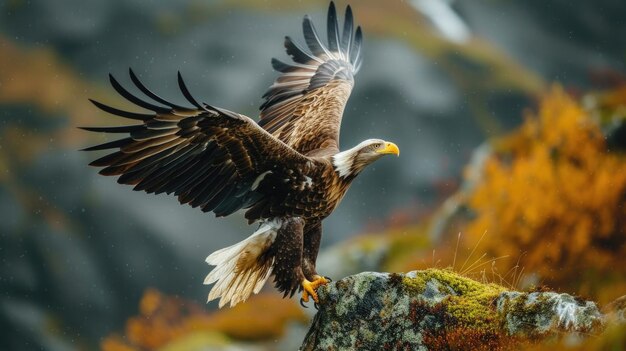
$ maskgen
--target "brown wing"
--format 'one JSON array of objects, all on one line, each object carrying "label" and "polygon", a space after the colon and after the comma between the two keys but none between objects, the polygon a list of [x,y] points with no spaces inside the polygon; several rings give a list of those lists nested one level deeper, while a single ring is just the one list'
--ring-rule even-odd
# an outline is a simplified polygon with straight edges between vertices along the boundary
[{"label": "brown wing", "polygon": [[361,57],[362,33],[359,26],[354,33],[353,26],[353,15],[349,5],[346,10],[343,31],[341,37],[335,7],[331,1],[327,18],[328,47],[322,43],[309,17],[305,16],[303,22],[304,37],[311,54],[301,48],[289,37],[284,38],[286,50],[295,62],[287,64],[273,58],[272,63],[273,68],[282,73],[264,95],[265,101],[260,107],[261,111],[259,125],[302,154],[308,154],[312,151],[327,148],[338,151],[340,125],[344,109],[354,83],[353,77],[360,67]]},{"label": "brown wing", "polygon": [[[152,112],[145,114],[123,111],[92,100],[97,107],[115,115],[140,121],[138,125],[115,127],[96,127],[82,128],[90,131],[112,133],[129,133],[127,137],[85,149],[89,151],[116,149],[111,153],[94,161],[90,165],[104,168],[99,172],[104,175],[119,175],[118,183],[135,185],[134,190],[142,190],[151,193],[174,193],[182,204],[187,203],[204,211],[212,211],[218,216],[225,216],[239,209],[249,207],[270,194],[260,192],[259,184],[269,177],[283,177],[287,174],[297,174],[299,169],[309,160],[269,134],[248,117],[204,104],[200,105],[189,93],[179,73],[178,80],[182,92],[194,108],[183,107],[166,101],[149,90],[142,84],[131,70],[130,75],[137,88],[161,106],[142,100],[128,92],[110,75],[111,83],[117,92],[133,103]],[[274,191],[289,191],[279,188]],[[279,186],[282,182],[273,182]]]}]

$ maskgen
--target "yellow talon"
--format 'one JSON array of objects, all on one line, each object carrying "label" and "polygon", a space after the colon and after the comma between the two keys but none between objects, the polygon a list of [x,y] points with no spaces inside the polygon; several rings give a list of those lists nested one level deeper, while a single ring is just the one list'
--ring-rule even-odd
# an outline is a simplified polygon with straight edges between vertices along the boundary
[{"label": "yellow talon", "polygon": [[316,291],[319,286],[327,284],[329,281],[325,278],[316,274],[313,281],[310,281],[305,278],[301,284],[303,289],[301,301],[305,302],[309,302],[309,295],[315,303],[319,303],[318,295],[317,295]]}]

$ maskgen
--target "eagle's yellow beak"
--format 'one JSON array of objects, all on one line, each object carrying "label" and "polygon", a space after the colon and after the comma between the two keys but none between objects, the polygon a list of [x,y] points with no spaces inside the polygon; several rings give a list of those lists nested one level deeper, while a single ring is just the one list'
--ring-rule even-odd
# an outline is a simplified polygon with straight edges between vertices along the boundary
[{"label": "eagle's yellow beak", "polygon": [[391,142],[386,142],[385,144],[385,148],[382,149],[377,151],[378,153],[383,154],[394,154],[397,156],[399,156],[400,151],[397,145]]}]

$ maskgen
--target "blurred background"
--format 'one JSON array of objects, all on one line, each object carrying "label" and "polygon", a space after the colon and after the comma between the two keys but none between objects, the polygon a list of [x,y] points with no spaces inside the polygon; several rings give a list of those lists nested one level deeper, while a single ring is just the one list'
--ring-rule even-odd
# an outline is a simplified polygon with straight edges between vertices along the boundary
[{"label": "blurred background", "polygon": [[[325,222],[319,271],[335,279],[364,270],[406,271],[439,265],[518,289],[540,284],[606,304],[626,292],[626,210],[626,170],[623,153],[626,145],[626,2],[617,0],[584,1],[440,0],[351,1],[356,20],[364,29],[364,62],[344,116],[341,133],[342,149],[377,136],[398,143],[403,156],[381,160],[361,174],[338,209]],[[76,150],[106,140],[75,128],[79,126],[115,125],[119,121],[94,108],[86,99],[93,98],[114,106],[129,107],[108,84],[108,72],[127,84],[130,66],[155,93],[182,104],[175,73],[180,70],[196,99],[256,118],[262,94],[276,76],[269,64],[272,57],[287,59],[282,45],[285,34],[303,41],[300,24],[305,13],[312,16],[319,32],[325,34],[327,1],[249,0],[120,1],[98,0],[3,0],[0,9],[0,350],[135,350],[164,349],[293,350],[300,344],[311,316],[298,307],[296,299],[283,301],[270,287],[246,304],[217,312],[214,303],[204,305],[209,288],[201,284],[210,268],[203,261],[210,252],[239,241],[253,232],[240,214],[219,219],[178,203],[173,197],[143,194],[100,175],[86,164],[97,156]],[[341,16],[347,2],[336,1]]]}]

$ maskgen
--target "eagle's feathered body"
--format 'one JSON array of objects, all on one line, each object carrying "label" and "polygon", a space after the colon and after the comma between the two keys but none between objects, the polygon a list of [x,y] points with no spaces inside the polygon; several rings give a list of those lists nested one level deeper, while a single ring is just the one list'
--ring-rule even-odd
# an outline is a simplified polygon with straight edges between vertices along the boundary
[{"label": "eagle's feathered body", "polygon": [[288,64],[272,59],[272,66],[282,73],[264,95],[259,124],[247,117],[230,111],[197,102],[188,90],[179,73],[178,82],[181,91],[192,107],[179,106],[160,97],[145,87],[131,69],[130,77],[135,86],[153,101],[145,101],[132,94],[110,76],[111,84],[120,95],[151,113],[139,113],[124,111],[93,101],[101,109],[112,114],[139,121],[137,125],[114,127],[97,127],[83,128],[90,131],[129,134],[124,138],[85,149],[92,150],[119,149],[92,162],[94,166],[103,167],[100,173],[104,175],[119,175],[118,183],[134,185],[134,189],[154,193],[175,194],[180,202],[223,217],[241,209],[247,209],[245,216],[250,222],[261,222],[259,229],[246,240],[211,254],[207,259],[208,263],[216,266],[204,282],[208,284],[215,283],[208,299],[221,298],[220,306],[228,302],[233,305],[259,291],[272,272],[278,290],[291,295],[300,288],[317,298],[309,283],[320,280],[314,267],[321,237],[321,223],[338,205],[355,176],[367,165],[384,154],[399,152],[395,144],[376,139],[368,140],[347,151],[339,152],[339,129],[344,108],[354,84],[353,77],[360,65],[362,35],[359,27],[354,32],[351,8],[347,8],[341,38],[335,8],[331,1],[328,16],[328,47],[321,43],[309,18],[305,17],[303,27],[310,54],[297,46],[288,36],[285,40],[285,48],[295,62]]}]

